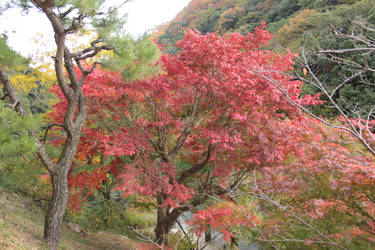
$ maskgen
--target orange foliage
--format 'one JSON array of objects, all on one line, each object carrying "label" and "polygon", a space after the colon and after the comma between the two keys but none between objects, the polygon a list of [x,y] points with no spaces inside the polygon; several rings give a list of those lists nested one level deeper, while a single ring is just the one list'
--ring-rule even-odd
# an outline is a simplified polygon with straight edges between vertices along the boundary
[{"label": "orange foliage", "polygon": [[277,42],[284,46],[288,44],[291,44],[291,41],[298,38],[300,34],[309,29],[311,24],[309,22],[309,18],[317,14],[318,13],[316,10],[304,9],[298,15],[293,18],[289,18],[289,24],[285,24],[282,28],[279,29],[275,36]]}]

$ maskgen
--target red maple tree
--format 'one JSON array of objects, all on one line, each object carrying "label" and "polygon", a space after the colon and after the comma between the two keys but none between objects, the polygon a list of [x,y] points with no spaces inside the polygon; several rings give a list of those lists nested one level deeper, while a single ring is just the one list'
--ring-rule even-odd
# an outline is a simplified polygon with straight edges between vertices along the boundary
[{"label": "red maple tree", "polygon": [[[155,197],[158,205],[157,222],[155,232],[157,244],[166,244],[169,231],[181,214],[186,211],[195,211],[207,201],[211,195],[223,195],[227,192],[224,183],[231,188],[235,188],[246,178],[249,171],[256,168],[272,167],[283,162],[292,151],[298,154],[295,138],[299,131],[289,124],[304,118],[299,111],[280,96],[277,89],[269,84],[262,78],[250,73],[244,68],[249,66],[259,69],[265,69],[285,87],[294,100],[304,104],[318,103],[317,96],[300,97],[302,83],[289,78],[284,74],[276,73],[292,70],[293,54],[279,55],[261,49],[272,37],[262,26],[246,36],[236,33],[221,36],[215,33],[202,35],[197,30],[189,30],[177,46],[182,51],[177,55],[163,55],[158,62],[162,71],[151,78],[133,82],[123,82],[118,74],[99,70],[87,77],[83,88],[88,99],[88,125],[83,131],[86,136],[81,139],[80,149],[82,154],[89,158],[98,154],[113,157],[118,160],[127,157],[128,163],[112,165],[112,171],[116,172],[118,182],[117,189],[122,191],[124,196],[135,193]],[[64,105],[63,101],[56,105],[57,110]]]}]

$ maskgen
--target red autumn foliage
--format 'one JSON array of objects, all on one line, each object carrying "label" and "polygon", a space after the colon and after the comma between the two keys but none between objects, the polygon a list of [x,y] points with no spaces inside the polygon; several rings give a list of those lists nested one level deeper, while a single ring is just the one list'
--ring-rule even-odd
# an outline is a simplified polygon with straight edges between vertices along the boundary
[{"label": "red autumn foliage", "polygon": [[202,232],[208,231],[208,226],[217,231],[223,233],[223,237],[225,241],[230,241],[231,235],[231,231],[236,227],[240,227],[244,229],[252,228],[254,224],[258,224],[259,220],[256,216],[250,215],[246,215],[246,217],[238,211],[238,207],[235,205],[228,202],[220,204],[216,206],[212,206],[204,210],[198,211],[194,214],[190,224],[199,238],[202,234]]},{"label": "red autumn foliage", "polygon": [[[284,163],[272,168],[268,167],[261,169],[262,179],[258,183],[265,193],[280,194],[289,197],[288,207],[301,216],[313,221],[325,220],[327,228],[321,226],[320,230],[328,236],[340,242],[354,241],[367,243],[375,240],[375,201],[374,197],[375,175],[374,157],[359,143],[355,137],[338,129],[328,128],[315,120],[306,118],[300,123],[294,124],[300,131],[298,146],[301,150],[299,155]],[[281,216],[275,220],[285,221],[285,217]],[[369,143],[373,135],[368,132]],[[275,229],[271,225],[270,230],[275,234]],[[273,224],[279,224],[274,220]]]},{"label": "red autumn foliage", "polygon": [[[318,104],[317,96],[300,97],[302,83],[291,79],[282,73],[293,69],[293,54],[277,55],[267,50],[260,50],[272,37],[263,26],[245,36],[238,33],[221,36],[215,33],[202,35],[196,30],[187,31],[185,38],[176,44],[182,51],[177,55],[163,55],[158,63],[163,71],[149,79],[128,83],[121,80],[119,74],[98,69],[86,79],[83,88],[88,102],[88,114],[87,125],[80,145],[81,159],[90,159],[96,155],[121,158],[128,157],[129,163],[124,163],[118,172],[117,166],[109,166],[116,169],[118,183],[117,190],[121,190],[124,195],[134,193],[156,197],[159,208],[158,215],[166,226],[158,225],[156,231],[157,238],[167,233],[180,214],[205,202],[208,198],[205,192],[214,195],[221,195],[226,192],[222,185],[225,181],[234,186],[243,179],[247,172],[252,169],[266,167],[271,168],[285,161],[286,157],[293,152],[297,155],[301,152],[296,146],[299,129],[291,124],[297,123],[304,118],[297,108],[289,104],[272,85],[262,78],[249,72],[246,67],[271,72],[272,78],[278,80],[294,100],[302,104]],[[60,116],[66,102],[62,98],[51,115],[57,120],[64,118]],[[72,185],[82,185],[78,175],[71,177]],[[102,175],[97,173],[97,184],[91,183],[97,188],[100,183]],[[101,171],[113,171],[103,167]]]}]

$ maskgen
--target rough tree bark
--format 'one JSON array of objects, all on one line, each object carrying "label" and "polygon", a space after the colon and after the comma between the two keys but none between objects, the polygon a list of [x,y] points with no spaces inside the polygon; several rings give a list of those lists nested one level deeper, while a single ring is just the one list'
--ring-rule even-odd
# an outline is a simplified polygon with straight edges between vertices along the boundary
[{"label": "rough tree bark", "polygon": [[60,236],[62,219],[64,214],[67,200],[68,196],[68,188],[67,177],[55,175],[52,175],[53,191],[52,199],[47,213],[45,218],[44,237],[47,243],[47,247],[50,249],[57,249],[60,238],[58,237]]},{"label": "rough tree bark", "polygon": [[[80,85],[74,71],[73,57],[65,45],[67,33],[76,31],[79,27],[82,20],[81,14],[78,18],[79,22],[74,22],[69,29],[65,29],[58,15],[54,13],[53,8],[54,1],[45,1],[35,0],[34,3],[39,9],[43,11],[53,26],[57,48],[55,59],[55,70],[58,84],[68,101],[68,105],[66,111],[64,119],[64,128],[67,138],[65,144],[56,164],[50,165],[44,162],[52,178],[53,192],[52,197],[45,220],[44,238],[49,249],[58,249],[60,238],[61,226],[67,201],[68,193],[67,176],[77,149],[80,137],[81,130],[86,116],[86,112],[85,99]],[[68,74],[69,80],[65,78],[65,69]]]},{"label": "rough tree bark", "polygon": [[[82,91],[82,84],[84,80],[94,69],[97,63],[93,64],[90,70],[86,70],[82,67],[80,62],[86,59],[94,57],[102,50],[110,49],[105,45],[97,46],[97,43],[93,42],[90,47],[76,53],[72,53],[65,45],[67,35],[76,32],[81,25],[84,17],[81,13],[75,18],[70,27],[64,27],[63,18],[71,12],[56,14],[54,11],[54,0],[32,0],[36,7],[46,15],[53,27],[55,35],[55,40],[57,47],[56,53],[54,58],[55,62],[55,71],[58,84],[68,102],[63,124],[57,125],[63,128],[66,134],[66,140],[62,150],[57,161],[53,162],[46,152],[44,144],[38,139],[36,131],[29,131],[35,138],[35,143],[37,147],[39,157],[50,174],[53,188],[53,191],[48,211],[45,218],[44,236],[48,249],[54,250],[58,248],[63,217],[65,211],[68,195],[68,184],[67,177],[79,143],[81,131],[86,117],[86,109],[85,98]],[[4,69],[0,68],[0,81],[3,85],[7,95],[11,102],[11,107],[21,115],[26,115],[21,102]],[[74,61],[82,73],[82,78],[78,80],[75,71]]]}]

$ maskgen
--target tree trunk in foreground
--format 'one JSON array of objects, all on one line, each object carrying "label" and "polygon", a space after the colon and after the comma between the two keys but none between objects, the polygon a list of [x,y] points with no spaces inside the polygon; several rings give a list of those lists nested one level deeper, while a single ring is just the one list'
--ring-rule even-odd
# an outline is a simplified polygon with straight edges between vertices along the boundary
[{"label": "tree trunk in foreground", "polygon": [[154,231],[155,232],[156,242],[158,245],[162,245],[166,246],[168,243],[168,235],[172,227],[176,221],[175,219],[169,218],[167,212],[166,214],[167,208],[158,208],[158,211],[157,224]]},{"label": "tree trunk in foreground", "polygon": [[44,231],[44,238],[47,244],[47,248],[51,250],[57,250],[59,243],[60,239],[61,227],[66,205],[68,196],[68,184],[66,175],[63,170],[63,173],[51,174],[52,177],[53,191],[52,199],[49,205],[48,212],[46,213]]},{"label": "tree trunk in foreground", "polygon": [[168,243],[168,235],[172,227],[176,222],[178,218],[182,212],[182,210],[180,211],[175,209],[171,211],[169,207],[161,207],[163,204],[165,200],[165,195],[162,194],[157,197],[158,208],[157,215],[157,224],[154,231],[156,239],[156,243],[160,246],[164,245],[165,247]]}]

